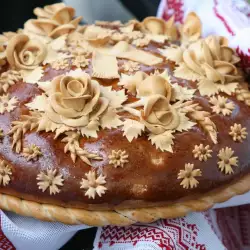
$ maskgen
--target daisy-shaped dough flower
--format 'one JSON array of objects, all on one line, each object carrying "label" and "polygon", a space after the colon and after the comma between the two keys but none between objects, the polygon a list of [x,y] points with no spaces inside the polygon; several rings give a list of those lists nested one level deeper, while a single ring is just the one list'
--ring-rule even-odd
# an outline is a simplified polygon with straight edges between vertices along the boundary
[{"label": "daisy-shaped dough flower", "polygon": [[214,95],[213,97],[211,97],[209,101],[213,106],[212,107],[212,111],[217,114],[218,114],[222,113],[224,116],[229,115],[231,114],[235,107],[233,103],[229,101],[228,102],[228,98],[222,96],[218,96],[218,98],[217,99]]},{"label": "daisy-shaped dough flower", "polygon": [[138,31],[133,31],[131,32],[130,32],[126,34],[128,38],[128,39],[133,40],[139,39],[144,37],[144,34],[142,32]]},{"label": "daisy-shaped dough flower", "polygon": [[127,72],[130,72],[131,73],[135,71],[139,71],[140,69],[140,64],[137,62],[131,61],[127,61],[122,65],[122,69]]},{"label": "daisy-shaped dough flower", "polygon": [[231,135],[234,141],[237,141],[242,142],[244,138],[245,140],[246,138],[246,137],[248,133],[249,132],[247,132],[245,127],[241,127],[243,126],[241,124],[237,124],[235,123],[234,125],[230,127],[231,131],[230,129],[229,135]]},{"label": "daisy-shaped dough flower", "polygon": [[68,59],[64,58],[66,59],[63,59],[57,60],[51,63],[51,67],[56,70],[64,69],[68,67],[69,67],[69,63]]},{"label": "daisy-shaped dough flower", "polygon": [[137,47],[144,47],[148,45],[150,41],[148,38],[144,37],[145,38],[140,38],[133,40],[132,44],[136,46]]},{"label": "daisy-shaped dough flower", "polygon": [[238,166],[238,157],[236,156],[233,157],[234,152],[231,148],[227,147],[226,148],[222,148],[219,152],[218,156],[220,160],[219,162],[218,160],[218,166],[220,170],[226,174],[232,174],[234,172],[232,168],[232,166]]},{"label": "daisy-shaped dough flower", "polygon": [[5,161],[1,161],[0,164],[0,185],[6,186],[7,185],[8,185],[11,179],[10,177],[12,174],[11,168],[9,167]]},{"label": "daisy-shaped dough flower", "polygon": [[86,47],[78,47],[80,46],[77,47],[73,49],[72,50],[72,54],[78,56],[76,55],[81,55],[87,57],[89,57],[90,56],[92,52],[90,48]]},{"label": "daisy-shaped dough flower", "polygon": [[[89,57],[92,52],[90,51],[92,50],[87,47],[81,47],[81,45],[79,44],[74,45],[76,46],[68,46],[62,49],[63,52],[74,56],[82,56]],[[72,43],[73,45],[73,40]]]},{"label": "daisy-shaped dough flower", "polygon": [[81,68],[87,67],[89,63],[89,59],[86,59],[85,56],[81,55],[80,55],[76,56],[76,57],[72,59],[72,65],[77,66],[75,67],[80,68],[83,67]]},{"label": "daisy-shaped dough flower", "polygon": [[119,167],[123,167],[125,163],[129,162],[128,161],[128,155],[124,149],[124,151],[120,150],[117,151],[113,150],[112,149],[111,155],[108,156],[109,160],[109,164],[112,164],[115,168]]},{"label": "daisy-shaped dough flower", "polygon": [[52,170],[53,169],[47,169],[46,173],[42,171],[37,175],[37,180],[39,180],[39,182],[37,184],[39,189],[43,190],[41,191],[43,192],[47,190],[49,188],[50,195],[55,194],[60,192],[60,188],[59,190],[58,186],[63,186],[63,182],[64,180],[62,174],[57,174],[57,170],[56,169]]},{"label": "daisy-shaped dough flower", "polygon": [[111,36],[111,38],[113,42],[126,41],[127,39],[127,38],[126,34],[117,32],[114,32]]},{"label": "daisy-shaped dough flower", "polygon": [[9,94],[5,95],[0,96],[0,114],[2,114],[6,111],[9,112],[13,111],[16,107],[16,105],[18,101],[19,100],[15,97],[10,98]]},{"label": "daisy-shaped dough flower", "polygon": [[81,185],[80,189],[84,189],[86,190],[85,195],[86,196],[89,198],[95,199],[96,195],[96,194],[100,197],[104,194],[107,189],[108,188],[104,187],[104,184],[106,184],[105,176],[102,175],[102,174],[97,177],[95,172],[93,171],[89,171],[89,172],[85,174],[86,178],[87,179],[82,178]]},{"label": "daisy-shaped dough flower", "polygon": [[23,155],[27,160],[28,161],[33,160],[37,160],[39,157],[40,156],[42,155],[41,149],[37,146],[34,144],[30,145],[29,147],[25,147],[23,150]]},{"label": "daisy-shaped dough flower", "polygon": [[202,175],[202,173],[200,169],[193,169],[194,165],[194,164],[187,163],[186,165],[185,163],[185,170],[180,170],[180,173],[179,171],[177,179],[183,179],[181,183],[179,184],[184,188],[186,189],[198,187],[197,186],[199,182],[198,182],[195,177],[198,177]]},{"label": "daisy-shaped dough flower", "polygon": [[210,159],[212,156],[211,157],[212,150],[211,150],[209,145],[205,146],[202,144],[198,145],[195,145],[193,152],[192,150],[194,157],[194,158],[198,158],[200,162],[201,161],[207,161],[209,157]]}]

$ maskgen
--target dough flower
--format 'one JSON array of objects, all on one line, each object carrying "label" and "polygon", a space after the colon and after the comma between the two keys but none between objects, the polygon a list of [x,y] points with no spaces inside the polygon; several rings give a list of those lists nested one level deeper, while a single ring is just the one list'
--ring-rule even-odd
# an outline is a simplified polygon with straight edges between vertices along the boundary
[{"label": "dough flower", "polygon": [[152,95],[147,98],[144,107],[144,111],[142,112],[141,119],[143,123],[144,123],[148,130],[154,134],[160,134],[166,131],[167,130],[173,130],[177,128],[179,126],[180,122],[180,118],[178,113],[175,108],[170,105],[168,99],[164,96],[157,94],[156,95]]},{"label": "dough flower", "polygon": [[40,35],[46,35],[53,38],[56,38],[64,34],[68,34],[69,33],[77,28],[80,21],[81,21],[82,17],[78,17],[74,19],[73,18],[75,14],[75,9],[71,7],[67,6],[63,3],[59,3],[52,5],[46,6],[43,8],[35,8],[34,12],[38,19],[31,19],[26,22],[24,26],[25,30]]},{"label": "dough flower", "polygon": [[17,69],[33,70],[34,69],[39,66],[40,62],[41,64],[45,58],[47,54],[47,50],[45,45],[41,42],[37,40],[31,40],[27,35],[21,34],[17,34],[11,38],[6,49],[6,56],[8,61],[11,66]]},{"label": "dough flower", "polygon": [[82,77],[76,78],[69,76],[60,76],[55,78],[52,82],[52,88],[49,95],[49,103],[46,110],[46,113],[50,120],[54,122],[59,124],[63,124],[72,127],[82,127],[90,125],[91,121],[95,120],[107,109],[109,102],[106,98],[100,96],[100,87],[98,82],[91,80],[88,74],[84,73]]}]

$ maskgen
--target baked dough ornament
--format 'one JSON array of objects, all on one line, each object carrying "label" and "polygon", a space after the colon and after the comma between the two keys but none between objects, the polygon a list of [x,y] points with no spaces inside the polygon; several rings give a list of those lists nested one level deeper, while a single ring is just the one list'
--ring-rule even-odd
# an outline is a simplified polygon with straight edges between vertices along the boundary
[{"label": "baked dough ornament", "polygon": [[248,134],[248,131],[247,133],[246,128],[241,126],[241,124],[237,124],[235,123],[234,125],[230,127],[230,130],[229,135],[231,135],[234,141],[238,141],[241,142],[245,139]]},{"label": "baked dough ornament", "polygon": [[16,103],[17,105],[18,99],[14,96],[15,97],[10,97],[9,94],[4,95],[0,96],[0,114],[2,114],[6,112],[10,112],[14,110],[16,107]]},{"label": "baked dough ornament", "polygon": [[12,171],[11,168],[6,162],[2,160],[0,163],[0,184],[4,186],[7,186],[11,180]]},{"label": "baked dough ornament", "polygon": [[6,93],[10,86],[14,85],[17,81],[21,81],[22,79],[22,77],[19,71],[12,70],[8,70],[10,71],[3,72],[0,77],[0,93]]},{"label": "baked dough ornament", "polygon": [[202,27],[198,16],[194,13],[189,14],[182,26],[176,26],[173,17],[167,22],[155,17],[149,17],[140,22],[134,20],[124,24],[120,22],[98,22],[93,25],[80,25],[80,18],[74,18],[75,10],[61,3],[34,9],[37,19],[28,20],[19,32],[8,32],[0,36],[0,191],[0,208],[47,221],[58,221],[68,224],[86,224],[100,226],[111,224],[127,225],[139,222],[147,223],[162,218],[171,218],[183,216],[192,211],[203,211],[236,195],[250,190],[249,133],[250,93],[242,72],[239,67],[239,59],[225,38],[218,36],[200,37]]},{"label": "baked dough ornament", "polygon": [[76,29],[78,25],[82,18],[83,17],[78,17],[74,19],[73,18],[75,14],[75,10],[71,7],[66,6],[62,3],[58,3],[50,6],[46,6],[43,8],[35,8],[34,13],[38,19],[30,19],[25,23],[26,29],[39,35],[46,35],[53,38],[56,38],[62,35],[67,34],[72,31]]}]

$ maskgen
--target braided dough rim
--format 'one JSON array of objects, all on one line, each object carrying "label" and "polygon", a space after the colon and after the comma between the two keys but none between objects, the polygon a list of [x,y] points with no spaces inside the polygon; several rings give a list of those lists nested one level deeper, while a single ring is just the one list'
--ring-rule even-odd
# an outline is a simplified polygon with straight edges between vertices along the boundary
[{"label": "braided dough rim", "polygon": [[164,219],[180,217],[184,216],[191,212],[198,212],[206,210],[210,208],[217,203],[224,202],[233,197],[244,193],[250,190],[250,174],[248,174],[243,177],[234,183],[225,187],[212,191],[196,199],[189,199],[191,200],[177,202],[169,205],[145,208],[125,209],[117,209],[109,211],[92,211],[84,209],[69,208],[57,206],[56,205],[44,204],[39,203],[18,198],[13,196],[0,193],[0,208],[6,210],[11,211],[24,216],[28,216],[45,221],[61,222],[67,224],[75,225],[80,224],[86,224],[92,226],[116,225],[123,226],[130,225],[138,222],[143,223],[150,223],[159,219]]}]

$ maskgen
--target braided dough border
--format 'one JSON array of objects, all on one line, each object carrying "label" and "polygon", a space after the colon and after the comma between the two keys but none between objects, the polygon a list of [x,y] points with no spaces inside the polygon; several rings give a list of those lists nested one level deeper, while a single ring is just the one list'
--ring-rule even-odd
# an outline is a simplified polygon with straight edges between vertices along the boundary
[{"label": "braided dough border", "polygon": [[191,212],[198,211],[203,211],[211,208],[214,204],[226,201],[236,195],[242,194],[250,190],[250,173],[236,182],[218,190],[214,190],[196,199],[192,199],[185,201],[181,201],[170,205],[146,208],[124,209],[117,209],[110,211],[92,211],[83,209],[69,208],[46,204],[41,204],[36,202],[25,200],[12,196],[0,193],[0,208],[6,210],[11,211],[24,216],[30,216],[45,221],[54,221],[72,225],[81,224],[85,224],[93,226],[118,225],[121,226],[130,225],[138,222],[145,223],[150,223],[162,218],[175,218],[184,216]]}]

